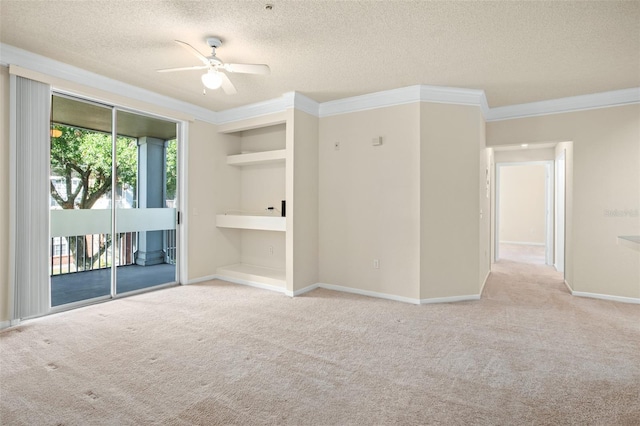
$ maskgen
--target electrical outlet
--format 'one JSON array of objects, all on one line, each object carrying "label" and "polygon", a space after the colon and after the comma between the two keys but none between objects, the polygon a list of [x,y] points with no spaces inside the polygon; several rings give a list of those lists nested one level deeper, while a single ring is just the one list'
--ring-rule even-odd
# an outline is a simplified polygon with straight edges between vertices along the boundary
[{"label": "electrical outlet", "polygon": [[373,268],[375,269],[379,269],[380,265],[379,259],[374,259],[373,262]]},{"label": "electrical outlet", "polygon": [[269,254],[272,255],[274,254],[274,248],[273,246],[269,246]]}]

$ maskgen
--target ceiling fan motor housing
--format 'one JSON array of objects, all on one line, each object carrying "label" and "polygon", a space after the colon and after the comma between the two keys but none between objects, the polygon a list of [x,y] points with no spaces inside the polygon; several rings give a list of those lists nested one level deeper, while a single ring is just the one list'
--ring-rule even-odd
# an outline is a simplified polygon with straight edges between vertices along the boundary
[{"label": "ceiling fan motor housing", "polygon": [[212,48],[214,49],[220,47],[222,43],[220,39],[216,37],[208,37],[206,40],[207,44]]}]

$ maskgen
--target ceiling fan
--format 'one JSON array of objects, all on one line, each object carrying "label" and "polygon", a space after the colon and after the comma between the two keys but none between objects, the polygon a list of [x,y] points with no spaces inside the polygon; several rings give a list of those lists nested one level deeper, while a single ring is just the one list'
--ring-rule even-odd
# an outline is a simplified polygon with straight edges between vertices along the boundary
[{"label": "ceiling fan", "polygon": [[263,64],[239,64],[225,63],[216,56],[216,48],[220,47],[222,43],[220,39],[215,37],[210,37],[205,40],[212,50],[211,55],[207,57],[201,53],[191,45],[182,41],[176,40],[174,41],[197,57],[204,65],[163,69],[157,70],[159,72],[167,72],[208,69],[208,70],[201,78],[202,82],[206,88],[213,89],[217,89],[221,87],[226,94],[235,94],[237,91],[225,72],[255,74],[269,75],[270,71],[269,65]]}]

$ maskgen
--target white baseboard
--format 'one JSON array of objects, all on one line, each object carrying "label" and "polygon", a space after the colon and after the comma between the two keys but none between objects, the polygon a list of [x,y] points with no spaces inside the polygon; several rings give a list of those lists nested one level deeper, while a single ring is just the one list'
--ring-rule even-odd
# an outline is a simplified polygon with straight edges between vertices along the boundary
[{"label": "white baseboard", "polygon": [[209,281],[213,280],[218,279],[218,276],[216,275],[211,275],[207,276],[195,278],[187,281],[186,282],[185,284],[189,285],[190,284],[194,284]]},{"label": "white baseboard", "polygon": [[528,245],[539,246],[543,246],[547,245],[545,243],[533,242],[528,242],[508,241],[499,241],[499,244],[503,244],[522,245]]},{"label": "white baseboard", "polygon": [[273,291],[285,294],[287,294],[286,288],[266,284],[259,282],[247,280],[231,277],[220,275],[215,275],[213,279],[217,279],[236,284],[244,285],[256,288]]},{"label": "white baseboard", "polygon": [[480,300],[480,293],[475,295],[467,295],[459,296],[443,297],[435,298],[421,299],[420,302],[422,304],[445,303],[459,302],[466,301],[473,301]]},{"label": "white baseboard", "polygon": [[286,296],[294,297],[299,296],[306,293],[316,289],[320,287],[320,283],[316,283],[295,291],[288,291],[290,290],[285,291]]},{"label": "white baseboard", "polygon": [[[257,282],[250,281],[224,276],[216,275],[211,278],[203,279],[200,281],[205,281],[213,279],[218,279],[233,283],[282,293],[290,297],[295,297],[319,288],[377,298],[419,305],[420,304],[445,303],[478,300],[480,299],[480,294],[474,295],[457,296],[425,299],[418,299],[384,293],[365,290],[348,287],[325,283],[317,283],[295,291],[293,292],[281,287],[272,286]],[[201,282],[194,280],[190,282]]]},{"label": "white baseboard", "polygon": [[488,279],[491,273],[491,272],[490,268],[486,275],[484,279],[483,283],[480,289],[479,293],[480,297],[482,294]]},{"label": "white baseboard", "polygon": [[640,304],[640,298],[635,298],[609,295],[593,293],[576,291],[572,291],[573,296],[598,299],[612,301],[627,303],[636,304]]},{"label": "white baseboard", "polygon": [[573,291],[569,284],[566,280],[563,280],[564,283],[569,292],[569,293],[573,295],[574,292]]},{"label": "white baseboard", "polygon": [[396,301],[407,303],[416,304],[420,304],[420,300],[418,299],[411,298],[383,293],[365,290],[358,289],[336,285],[324,283],[318,283],[317,286],[325,289],[349,293],[372,297]]},{"label": "white baseboard", "polygon": [[0,324],[0,330],[2,330],[11,326],[12,326],[11,321],[7,320],[8,321],[1,321]]}]

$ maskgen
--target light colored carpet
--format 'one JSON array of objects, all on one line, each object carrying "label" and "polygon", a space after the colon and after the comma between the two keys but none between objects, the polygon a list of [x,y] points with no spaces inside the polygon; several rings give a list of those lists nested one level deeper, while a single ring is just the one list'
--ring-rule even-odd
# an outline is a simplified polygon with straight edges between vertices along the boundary
[{"label": "light colored carpet", "polygon": [[510,244],[509,243],[499,243],[499,256],[501,260],[507,260],[517,262],[538,264],[542,265],[546,264],[545,249],[545,245]]},{"label": "light colored carpet", "polygon": [[548,267],[503,261],[497,264],[480,301],[418,306],[318,289],[298,299],[220,281],[167,289],[50,316],[0,333],[0,423],[4,425],[167,424],[173,425],[258,424],[321,425],[382,424],[511,425],[519,424],[640,425],[640,306],[570,297],[557,273]]}]

